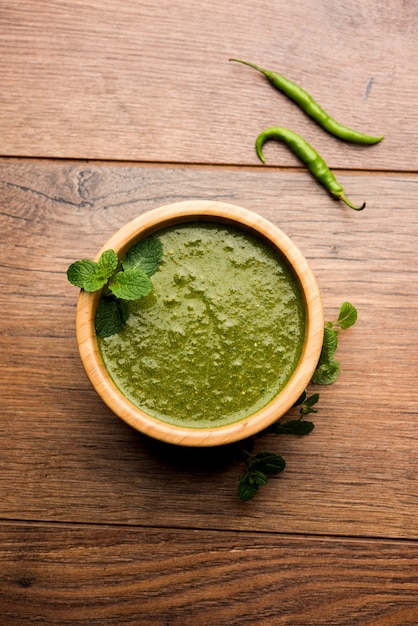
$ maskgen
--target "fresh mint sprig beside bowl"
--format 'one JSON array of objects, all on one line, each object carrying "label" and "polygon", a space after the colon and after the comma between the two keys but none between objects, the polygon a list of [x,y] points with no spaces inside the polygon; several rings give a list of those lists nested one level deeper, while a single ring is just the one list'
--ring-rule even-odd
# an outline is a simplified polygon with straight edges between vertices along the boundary
[{"label": "fresh mint sprig beside bowl", "polygon": [[[186,446],[216,446],[243,440],[264,430],[287,413],[305,390],[318,364],[323,343],[324,319],[319,289],[308,263],[294,243],[277,227],[256,213],[227,203],[193,200],[163,206],[143,214],[119,230],[103,247],[94,261],[73,267],[69,274],[79,270],[83,276],[75,284],[81,288],[76,313],[77,341],[82,362],[94,389],[115,414],[142,433],[168,443]],[[155,241],[163,241],[161,262],[149,272],[143,266],[141,248],[150,244],[154,254]],[[113,312],[105,314],[106,326],[113,313],[121,322],[121,329],[109,336],[101,331],[100,312],[107,300]],[[136,291],[131,283],[139,284],[139,273],[145,284]],[[133,289],[127,293],[125,282]],[[276,380],[282,381],[275,392]],[[282,314],[280,324],[275,318]]]}]

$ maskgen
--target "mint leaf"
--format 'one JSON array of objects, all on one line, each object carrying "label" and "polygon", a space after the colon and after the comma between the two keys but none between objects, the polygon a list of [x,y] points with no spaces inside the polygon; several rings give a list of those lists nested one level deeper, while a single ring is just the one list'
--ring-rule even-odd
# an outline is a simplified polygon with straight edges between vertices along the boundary
[{"label": "mint leaf", "polygon": [[246,501],[254,497],[257,492],[259,486],[262,486],[268,484],[268,479],[266,475],[262,472],[258,470],[253,470],[248,469],[241,477],[239,483],[239,494],[241,499]]},{"label": "mint leaf", "polygon": [[306,407],[311,408],[319,401],[319,397],[320,397],[318,393],[316,393],[309,397],[308,397],[304,403]]},{"label": "mint leaf", "polygon": [[84,259],[75,262],[70,265],[67,270],[67,277],[70,283],[80,288],[84,288],[85,281],[92,275],[96,273],[97,267],[97,263],[88,259]]},{"label": "mint leaf", "polygon": [[324,329],[323,343],[320,358],[320,363],[328,361],[332,358],[338,346],[338,336],[336,331],[326,327]]},{"label": "mint leaf", "polygon": [[348,302],[344,302],[341,306],[337,322],[342,329],[346,329],[350,327],[356,323],[358,316],[357,310],[352,304]]},{"label": "mint leaf", "polygon": [[140,270],[149,277],[153,275],[158,269],[162,258],[163,248],[161,241],[155,237],[151,236],[140,241],[129,249],[125,258],[122,262],[122,266],[124,270],[133,269]]},{"label": "mint leaf", "polygon": [[121,320],[122,324],[125,325],[129,317],[129,306],[127,301],[126,300],[116,299],[116,302],[118,310]]},{"label": "mint leaf", "polygon": [[104,338],[119,332],[125,324],[129,315],[129,311],[126,304],[113,298],[109,298],[105,297],[100,300],[96,314],[95,321],[95,328],[97,336]]},{"label": "mint leaf", "polygon": [[107,282],[107,277],[104,277],[96,268],[96,272],[90,275],[85,279],[84,284],[84,290],[91,293],[100,290]]},{"label": "mint leaf", "polygon": [[128,270],[118,272],[109,282],[109,288],[116,297],[126,300],[135,300],[147,295],[152,290],[152,284],[149,278],[142,271],[135,269],[126,269]]},{"label": "mint leaf", "polygon": [[315,371],[311,381],[316,384],[327,385],[334,383],[337,379],[339,375],[340,371],[340,367],[339,363],[336,359],[332,357],[329,362],[325,362],[319,365]]},{"label": "mint leaf", "polygon": [[246,473],[242,474],[239,480],[238,490],[238,494],[241,500],[246,502],[252,499],[256,494],[258,490],[259,485],[255,483],[251,480],[249,472],[244,472]]},{"label": "mint leaf", "polygon": [[97,263],[95,272],[90,274],[84,281],[84,290],[90,292],[94,292],[100,289],[105,285],[116,269],[118,264],[118,258],[116,252],[113,250],[105,250],[102,254]]},{"label": "mint leaf", "polygon": [[104,278],[109,279],[116,269],[118,264],[118,257],[115,251],[110,249],[103,252],[97,263],[98,274]]},{"label": "mint leaf", "polygon": [[289,434],[299,436],[304,436],[310,433],[314,429],[314,425],[312,422],[299,419],[295,420],[290,420],[282,424],[278,423],[276,426],[275,431],[276,434]]},{"label": "mint leaf", "polygon": [[250,470],[252,471],[248,471],[248,481],[252,484],[254,484],[260,486],[265,485],[269,482],[267,477],[264,473],[259,470]]},{"label": "mint leaf", "polygon": [[267,452],[259,452],[252,458],[248,466],[248,469],[254,472],[255,471],[261,472],[264,474],[275,474],[279,473],[283,471],[285,467],[285,462],[283,458],[279,455],[275,453]]}]

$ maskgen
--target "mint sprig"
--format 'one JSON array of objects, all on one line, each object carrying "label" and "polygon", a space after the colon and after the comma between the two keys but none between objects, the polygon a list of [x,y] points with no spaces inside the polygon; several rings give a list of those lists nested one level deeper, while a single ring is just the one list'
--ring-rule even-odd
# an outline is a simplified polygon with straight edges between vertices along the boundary
[{"label": "mint sprig", "polygon": [[316,393],[307,398],[307,393],[305,390],[303,393],[294,405],[294,407],[299,407],[299,418],[290,420],[283,423],[279,421],[272,425],[272,432],[276,434],[291,434],[299,436],[304,436],[310,433],[314,428],[313,422],[307,421],[302,418],[311,413],[317,413],[319,409],[314,406],[319,400],[319,394]]},{"label": "mint sprig", "polygon": [[246,464],[246,470],[240,477],[238,490],[240,499],[244,501],[248,501],[256,495],[259,487],[268,484],[268,476],[280,473],[285,469],[285,460],[278,454],[270,452],[261,452],[254,454],[246,452],[247,457]]},{"label": "mint sprig", "polygon": [[[283,422],[278,421],[258,435],[245,440],[242,446],[240,455],[245,464],[245,470],[239,478],[238,493],[241,500],[246,502],[254,498],[258,491],[259,487],[266,485],[271,475],[279,473],[285,469],[285,460],[275,452],[259,452],[255,454],[252,452],[256,438],[268,433],[278,434],[288,434],[298,436],[308,435],[314,428],[313,422],[303,419],[307,415],[318,412],[317,404],[320,397],[317,392],[309,396],[305,390],[295,403],[293,408],[298,408],[300,417]],[[346,329],[355,324],[358,316],[356,308],[348,302],[344,302],[341,306],[337,320],[325,323],[323,343],[318,364],[311,381],[318,384],[331,384],[337,379],[340,371],[340,364],[334,357],[338,344],[338,334],[340,329]]]},{"label": "mint sprig", "polygon": [[344,302],[341,306],[337,320],[326,322],[324,332],[322,349],[317,367],[312,378],[312,382],[316,384],[325,385],[331,384],[337,380],[340,372],[340,366],[339,361],[334,357],[338,344],[338,337],[340,329],[346,329],[352,326],[356,323],[358,315],[356,308],[348,302]]},{"label": "mint sprig", "polygon": [[107,337],[119,332],[126,323],[129,316],[129,310],[128,301],[137,300],[149,294],[152,289],[152,283],[150,278],[158,269],[162,258],[163,248],[160,240],[153,235],[140,241],[129,249],[123,260],[119,263],[118,257],[115,251],[110,249],[103,252],[97,262],[85,259],[72,263],[67,270],[67,277],[70,283],[90,293],[103,289],[102,295],[98,307],[95,320],[95,329],[98,337]]}]

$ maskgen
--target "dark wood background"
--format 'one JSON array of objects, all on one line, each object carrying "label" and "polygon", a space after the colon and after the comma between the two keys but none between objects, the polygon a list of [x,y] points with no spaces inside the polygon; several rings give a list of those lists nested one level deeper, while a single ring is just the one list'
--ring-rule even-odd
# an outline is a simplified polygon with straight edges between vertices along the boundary
[{"label": "dark wood background", "polygon": [[[418,623],[418,346],[417,342],[418,128],[418,9],[414,3],[349,1],[233,2],[74,0],[0,2],[0,385],[0,624],[209,626],[232,625],[412,626]],[[119,227],[143,212],[169,202],[193,198],[224,200],[256,211],[276,224],[294,240],[310,263],[320,284],[327,319],[333,319],[344,299],[358,307],[359,323],[341,334],[338,355],[343,370],[336,384],[320,389],[320,410],[314,417],[315,429],[307,438],[265,436],[257,446],[283,454],[288,466],[249,503],[239,501],[237,487],[242,467],[227,449],[183,450],[148,440],[115,417],[92,390],[78,356],[74,330],[77,292],[66,280],[66,269],[74,259],[92,257]],[[382,143],[373,147],[349,146],[326,134],[251,69],[228,61],[229,57],[241,57],[280,72],[303,85],[337,120],[371,134],[386,133]],[[322,153],[354,203],[368,202],[360,214],[331,199],[282,144],[269,144],[265,149],[268,165],[258,163],[253,143],[260,130],[278,124],[297,130]]]}]

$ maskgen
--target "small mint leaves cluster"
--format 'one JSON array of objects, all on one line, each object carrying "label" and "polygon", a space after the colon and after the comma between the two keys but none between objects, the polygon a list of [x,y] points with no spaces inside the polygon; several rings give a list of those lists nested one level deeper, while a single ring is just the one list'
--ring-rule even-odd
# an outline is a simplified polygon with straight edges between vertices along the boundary
[{"label": "small mint leaves cluster", "polygon": [[77,261],[71,264],[67,271],[67,277],[70,283],[89,293],[103,289],[96,314],[95,323],[96,334],[100,337],[107,337],[119,332],[126,323],[129,316],[129,309],[128,302],[140,299],[150,293],[152,289],[152,283],[150,278],[158,269],[161,262],[163,249],[161,242],[158,238],[151,236],[140,241],[129,249],[123,260],[119,263],[118,257],[115,251],[110,249],[103,252],[97,262],[87,259]]},{"label": "small mint leaves cluster", "polygon": [[340,329],[347,329],[355,324],[358,316],[356,308],[350,302],[344,302],[341,306],[337,320],[325,322],[324,333],[322,349],[317,367],[312,378],[312,383],[324,385],[331,384],[337,380],[340,372],[340,364],[334,355],[338,345],[338,335]]},{"label": "small mint leaves cluster", "polygon": [[[242,501],[247,501],[253,498],[256,494],[260,486],[267,485],[270,476],[281,472],[285,469],[286,463],[282,456],[273,452],[263,452],[253,453],[255,437],[251,437],[245,441],[242,448],[241,456],[246,466],[244,473],[240,476],[238,488],[238,492],[239,496]],[[267,433],[282,434],[289,434],[299,436],[303,436],[309,434],[314,428],[314,424],[303,419],[308,413],[315,413],[319,410],[313,406],[319,401],[319,394],[314,394],[308,398],[305,390],[293,406],[299,408],[299,418],[287,421],[283,424],[278,421],[261,433],[260,436]]]}]

